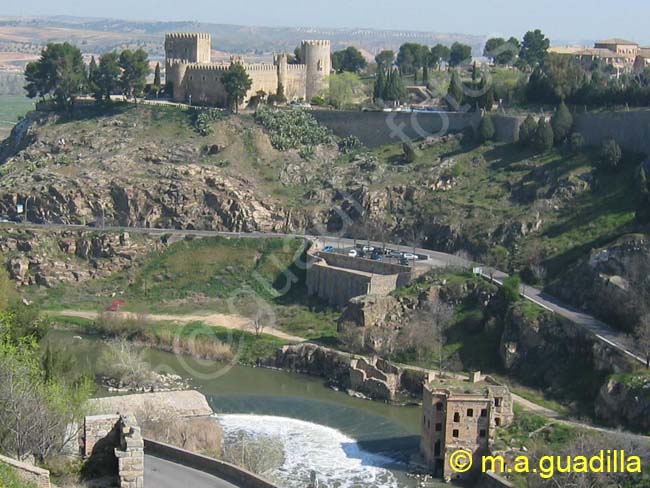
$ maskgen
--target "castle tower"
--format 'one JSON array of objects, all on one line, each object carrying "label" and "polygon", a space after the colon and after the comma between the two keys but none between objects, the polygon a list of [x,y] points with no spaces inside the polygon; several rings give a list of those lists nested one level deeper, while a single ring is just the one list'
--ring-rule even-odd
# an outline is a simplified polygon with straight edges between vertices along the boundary
[{"label": "castle tower", "polygon": [[288,58],[286,54],[278,54],[275,59],[275,63],[277,67],[278,87],[278,90],[281,84],[284,89],[286,96],[286,92],[288,85]]},{"label": "castle tower", "polygon": [[211,35],[207,33],[168,33],[165,38],[165,53],[166,57],[165,70],[165,78],[167,83],[172,83],[173,87],[174,97],[175,101],[184,101],[185,97],[184,80],[188,64],[193,63],[197,63],[206,64],[211,62]]},{"label": "castle tower", "polygon": [[302,42],[302,55],[306,68],[306,100],[310,101],[327,87],[327,78],[330,74],[331,70],[331,52],[330,41],[322,40],[308,40]]}]

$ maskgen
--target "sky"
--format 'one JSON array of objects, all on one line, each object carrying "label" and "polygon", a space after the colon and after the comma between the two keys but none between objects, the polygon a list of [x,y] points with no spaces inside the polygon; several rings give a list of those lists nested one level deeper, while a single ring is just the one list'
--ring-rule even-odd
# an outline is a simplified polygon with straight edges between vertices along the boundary
[{"label": "sky", "polygon": [[540,28],[555,42],[566,41],[593,40],[610,37],[620,37],[650,45],[650,30],[647,23],[650,18],[650,2],[646,0],[511,0],[376,0],[247,0],[239,1],[207,0],[84,0],[1,0],[0,15],[22,16],[41,15],[66,15],[117,18],[121,19],[175,21],[185,20],[232,24],[270,26],[350,27],[384,29],[415,30],[483,35],[520,36],[529,29]]}]

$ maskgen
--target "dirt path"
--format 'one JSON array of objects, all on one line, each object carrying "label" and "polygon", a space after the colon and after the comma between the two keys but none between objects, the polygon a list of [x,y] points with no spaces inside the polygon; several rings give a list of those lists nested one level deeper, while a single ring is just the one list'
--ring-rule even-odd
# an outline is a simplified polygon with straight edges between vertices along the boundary
[{"label": "dirt path", "polygon": [[[196,313],[179,315],[171,314],[147,314],[145,319],[155,322],[171,322],[178,325],[184,325],[193,322],[201,322],[208,326],[219,327],[236,330],[243,330],[254,333],[254,329],[249,319],[241,316],[213,313]],[[262,333],[290,342],[305,342],[305,338],[292,335],[271,327],[265,327]],[[98,316],[98,312],[75,310],[56,311],[57,315],[95,320]],[[111,316],[126,320],[136,318],[136,314],[125,312],[107,312]]]}]

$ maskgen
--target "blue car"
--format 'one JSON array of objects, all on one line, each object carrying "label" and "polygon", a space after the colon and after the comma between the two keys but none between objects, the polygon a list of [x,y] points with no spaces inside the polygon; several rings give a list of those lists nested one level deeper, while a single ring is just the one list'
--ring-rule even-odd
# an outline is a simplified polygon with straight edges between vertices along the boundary
[{"label": "blue car", "polygon": [[335,250],[336,249],[332,246],[325,246],[323,249],[324,252],[334,252]]}]

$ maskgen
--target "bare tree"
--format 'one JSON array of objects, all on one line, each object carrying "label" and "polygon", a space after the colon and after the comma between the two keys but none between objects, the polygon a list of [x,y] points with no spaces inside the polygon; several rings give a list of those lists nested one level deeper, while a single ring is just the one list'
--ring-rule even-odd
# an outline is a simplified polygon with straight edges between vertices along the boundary
[{"label": "bare tree", "polygon": [[433,355],[437,364],[440,373],[442,373],[444,366],[444,347],[446,343],[446,331],[450,323],[453,316],[454,310],[452,306],[438,299],[434,301],[428,302],[424,308],[412,318],[405,330],[406,344],[415,350],[418,361],[422,362],[427,355]]}]

